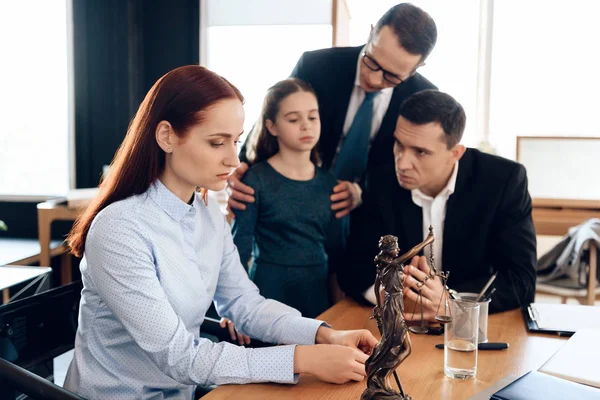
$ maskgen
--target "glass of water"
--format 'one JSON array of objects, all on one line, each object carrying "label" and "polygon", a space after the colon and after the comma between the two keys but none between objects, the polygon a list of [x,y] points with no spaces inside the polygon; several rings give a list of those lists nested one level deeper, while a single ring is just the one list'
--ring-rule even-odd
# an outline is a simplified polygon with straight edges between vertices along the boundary
[{"label": "glass of water", "polygon": [[444,348],[444,374],[450,378],[463,379],[475,378],[477,369],[479,318],[480,306],[477,302],[473,301],[457,299],[450,302],[452,321],[445,325]]}]

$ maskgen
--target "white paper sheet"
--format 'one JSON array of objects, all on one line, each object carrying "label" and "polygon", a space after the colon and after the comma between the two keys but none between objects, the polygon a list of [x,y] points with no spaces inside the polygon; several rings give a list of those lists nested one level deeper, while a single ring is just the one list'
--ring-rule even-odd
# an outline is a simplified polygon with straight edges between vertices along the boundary
[{"label": "white paper sheet", "polygon": [[600,388],[600,369],[597,365],[600,358],[600,329],[579,329],[538,371],[575,382]]}]

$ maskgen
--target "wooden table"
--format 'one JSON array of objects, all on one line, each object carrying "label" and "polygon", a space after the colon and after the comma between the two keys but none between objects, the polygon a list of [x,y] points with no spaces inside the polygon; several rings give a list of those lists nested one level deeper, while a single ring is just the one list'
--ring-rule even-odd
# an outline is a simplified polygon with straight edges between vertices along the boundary
[{"label": "wooden table", "polygon": [[[412,353],[401,365],[397,371],[404,389],[414,400],[427,399],[466,399],[492,385],[499,380],[510,375],[519,376],[533,369],[537,369],[557,350],[564,344],[566,339],[553,335],[529,334],[526,329],[520,309],[489,316],[488,337],[491,342],[508,342],[510,346],[508,350],[500,351],[479,351],[477,379],[461,381],[445,377],[443,371],[444,352],[433,346],[438,343],[443,343],[443,336],[419,335],[411,334],[412,346]],[[225,385],[217,388],[201,399],[206,400],[227,399],[308,399],[312,400],[359,399],[366,385],[365,381],[339,385],[324,383],[309,375],[302,375],[297,385],[260,384],[238,385]],[[375,333],[377,329],[373,321],[369,320],[371,308],[361,306],[350,300],[343,300],[322,314],[319,318],[328,322],[336,329],[351,329],[366,328]]]}]

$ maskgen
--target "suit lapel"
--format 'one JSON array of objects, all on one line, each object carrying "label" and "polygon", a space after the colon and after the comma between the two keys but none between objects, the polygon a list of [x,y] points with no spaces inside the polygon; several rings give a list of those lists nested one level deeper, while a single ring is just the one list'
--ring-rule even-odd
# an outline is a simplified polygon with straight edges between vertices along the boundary
[{"label": "suit lapel", "polygon": [[444,223],[442,261],[442,267],[445,271],[456,266],[460,259],[460,244],[465,242],[460,238],[464,236],[464,232],[460,228],[466,225],[472,226],[466,222],[471,219],[471,207],[468,205],[472,204],[469,181],[473,172],[473,164],[472,155],[469,149],[468,149],[459,162],[459,167],[455,191],[449,198],[446,204],[446,214]]},{"label": "suit lapel", "polygon": [[402,251],[406,251],[423,241],[423,221],[422,208],[413,203],[410,191],[402,190],[408,195],[404,197],[408,200],[402,210],[403,231],[406,236],[406,248]]},{"label": "suit lapel", "polygon": [[339,74],[336,80],[339,82],[337,93],[334,112],[334,132],[339,133],[336,143],[338,142],[343,130],[348,107],[354,86],[354,82],[356,78],[356,65],[360,51],[363,47],[357,47],[354,51],[349,53],[348,58],[343,60],[343,62],[338,70]]},{"label": "suit lapel", "polygon": [[392,212],[388,215],[393,216],[393,221],[390,221],[390,233],[398,235],[401,253],[405,252],[423,240],[423,233],[422,228],[423,220],[421,207],[417,206],[412,200],[411,192],[400,187],[397,181],[395,181],[394,194],[388,197],[392,203]]},{"label": "suit lapel", "polygon": [[337,89],[338,96],[337,100],[335,104],[334,114],[334,122],[333,131],[339,134],[337,142],[342,134],[342,132],[344,129],[344,122],[346,122],[346,115],[348,112],[348,106],[350,103],[350,96],[352,96],[352,90],[354,90],[354,79],[356,78],[356,74],[347,74],[346,78],[343,84],[340,84],[338,91]]},{"label": "suit lapel", "polygon": [[393,92],[391,100],[385,115],[383,119],[378,132],[372,145],[374,148],[379,142],[387,140],[387,136],[381,133],[385,132],[394,132],[398,117],[398,111],[403,99],[398,86]]}]

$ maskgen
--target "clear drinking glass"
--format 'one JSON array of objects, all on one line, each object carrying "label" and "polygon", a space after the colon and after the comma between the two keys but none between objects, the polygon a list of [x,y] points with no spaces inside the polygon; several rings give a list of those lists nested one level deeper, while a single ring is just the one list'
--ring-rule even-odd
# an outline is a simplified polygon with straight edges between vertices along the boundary
[{"label": "clear drinking glass", "polygon": [[444,344],[444,374],[450,378],[463,379],[475,378],[477,369],[479,318],[480,306],[477,302],[466,300],[456,299],[458,300],[450,300],[450,305],[452,318],[451,322],[445,325]]},{"label": "clear drinking glass", "polygon": [[[479,324],[478,343],[484,343],[488,342],[487,331],[488,323],[488,319],[489,305],[492,299],[488,299],[485,301],[479,301],[480,308],[479,315]],[[473,293],[461,292],[457,294],[459,299],[464,300],[470,300],[474,301],[478,297],[478,293]]]}]

